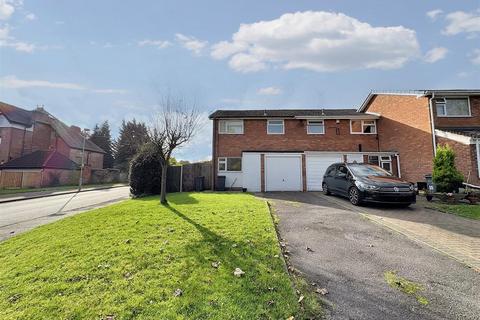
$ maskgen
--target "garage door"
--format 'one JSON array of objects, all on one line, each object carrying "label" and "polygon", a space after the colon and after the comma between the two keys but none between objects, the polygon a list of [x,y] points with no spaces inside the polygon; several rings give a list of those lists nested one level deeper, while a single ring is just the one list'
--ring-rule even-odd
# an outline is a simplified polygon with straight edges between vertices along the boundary
[{"label": "garage door", "polygon": [[302,179],[301,160],[301,156],[296,155],[288,156],[280,155],[270,156],[266,155],[265,158],[265,191],[302,191]]},{"label": "garage door", "polygon": [[306,165],[307,187],[307,191],[321,191],[322,189],[323,176],[327,168],[332,164],[338,162],[343,162],[343,154],[325,154],[321,155],[306,155]]}]

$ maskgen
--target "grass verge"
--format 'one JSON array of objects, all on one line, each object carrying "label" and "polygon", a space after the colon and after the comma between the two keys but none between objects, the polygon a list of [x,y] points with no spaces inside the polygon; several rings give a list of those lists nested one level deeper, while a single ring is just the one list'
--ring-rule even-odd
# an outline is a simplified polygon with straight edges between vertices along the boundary
[{"label": "grass verge", "polygon": [[[160,206],[157,197],[137,199],[80,214],[36,229],[0,243],[0,319],[43,319],[52,317],[66,319],[105,319],[110,316],[119,319],[284,319],[293,316],[298,319],[307,317],[300,306],[288,275],[285,271],[272,220],[264,202],[248,194],[180,193],[169,195],[169,206]],[[235,268],[240,268],[246,273],[239,278],[233,275]]]},{"label": "grass verge", "polygon": [[471,219],[480,220],[480,205],[460,204],[455,204],[433,203],[428,203],[427,207],[438,210],[442,212],[456,215]]}]

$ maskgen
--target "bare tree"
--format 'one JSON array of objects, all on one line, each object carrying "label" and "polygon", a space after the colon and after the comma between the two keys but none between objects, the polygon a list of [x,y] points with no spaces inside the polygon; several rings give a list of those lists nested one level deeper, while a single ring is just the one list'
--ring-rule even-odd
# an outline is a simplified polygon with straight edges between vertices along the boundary
[{"label": "bare tree", "polygon": [[161,110],[155,116],[149,131],[150,138],[158,151],[161,161],[161,191],[160,202],[163,204],[167,203],[166,197],[167,179],[167,169],[174,150],[189,142],[194,136],[199,128],[200,118],[199,113],[194,104],[190,105],[183,99],[168,95],[161,100]]}]

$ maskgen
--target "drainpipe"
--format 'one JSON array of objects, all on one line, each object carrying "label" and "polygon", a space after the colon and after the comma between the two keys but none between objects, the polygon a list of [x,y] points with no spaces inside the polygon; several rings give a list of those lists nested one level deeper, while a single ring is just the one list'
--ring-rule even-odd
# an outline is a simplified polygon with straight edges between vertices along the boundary
[{"label": "drainpipe", "polygon": [[400,156],[398,153],[394,156],[396,156],[397,165],[397,169],[398,177],[401,178],[400,162]]},{"label": "drainpipe", "polygon": [[433,110],[433,104],[432,102],[435,96],[435,94],[436,93],[432,92],[432,96],[433,97],[429,98],[429,106],[430,118],[432,134],[433,152],[434,157],[436,154],[436,149],[437,149],[436,145],[435,128]]}]

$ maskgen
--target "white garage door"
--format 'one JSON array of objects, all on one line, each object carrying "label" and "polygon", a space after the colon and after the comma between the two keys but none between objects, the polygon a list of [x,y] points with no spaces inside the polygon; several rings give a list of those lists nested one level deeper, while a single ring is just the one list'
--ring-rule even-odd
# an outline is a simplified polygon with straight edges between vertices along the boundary
[{"label": "white garage door", "polygon": [[307,191],[321,191],[322,189],[323,176],[327,168],[332,164],[338,162],[343,162],[343,154],[325,154],[321,155],[306,155],[306,165],[307,187]]},{"label": "white garage door", "polygon": [[347,162],[351,163],[355,162],[358,163],[363,163],[364,161],[363,154],[347,154]]},{"label": "white garage door", "polygon": [[301,156],[297,155],[275,155],[273,156],[265,155],[265,191],[302,191],[302,179],[301,160]]}]

